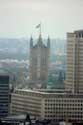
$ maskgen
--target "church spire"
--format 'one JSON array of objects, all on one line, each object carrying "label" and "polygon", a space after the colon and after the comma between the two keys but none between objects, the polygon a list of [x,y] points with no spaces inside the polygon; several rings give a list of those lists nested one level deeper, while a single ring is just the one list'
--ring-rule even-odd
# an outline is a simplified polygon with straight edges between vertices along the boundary
[{"label": "church spire", "polygon": [[38,46],[42,46],[42,38],[40,33],[39,35],[38,42]]},{"label": "church spire", "polygon": [[33,46],[33,39],[31,35],[30,42],[30,48],[34,47]]},{"label": "church spire", "polygon": [[50,48],[50,39],[48,35],[47,43],[47,47]]}]

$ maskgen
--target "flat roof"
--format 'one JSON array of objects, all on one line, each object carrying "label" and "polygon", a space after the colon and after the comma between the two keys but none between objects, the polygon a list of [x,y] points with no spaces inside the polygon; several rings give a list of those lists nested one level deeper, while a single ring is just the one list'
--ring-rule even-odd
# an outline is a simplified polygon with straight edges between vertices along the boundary
[{"label": "flat roof", "polygon": [[34,93],[47,94],[58,94],[59,93],[66,94],[67,92],[56,90],[52,90],[54,91],[50,90],[44,89],[46,90],[40,89],[42,90],[38,89],[27,89],[23,88],[25,89],[15,89],[15,91],[19,91],[30,92]]},{"label": "flat roof", "polygon": [[83,29],[79,30],[73,31],[76,33],[83,33]]},{"label": "flat roof", "polygon": [[21,115],[14,115],[8,116],[4,118],[0,119],[4,122],[6,121],[7,123],[8,121],[11,122],[19,122],[30,121],[30,117],[29,114],[25,114]]},{"label": "flat roof", "polygon": [[16,89],[14,93],[15,93],[19,94],[16,92],[21,92],[19,91],[24,92],[29,92],[35,94],[48,95],[52,95],[61,96],[65,95],[65,98],[67,96],[68,97],[72,96],[79,97],[83,97],[83,94],[79,94],[71,93],[63,91],[55,91],[53,90],[54,91],[50,90],[52,91],[45,90],[47,91],[42,91],[42,88],[41,91],[37,90],[38,89],[33,90],[29,89]]}]

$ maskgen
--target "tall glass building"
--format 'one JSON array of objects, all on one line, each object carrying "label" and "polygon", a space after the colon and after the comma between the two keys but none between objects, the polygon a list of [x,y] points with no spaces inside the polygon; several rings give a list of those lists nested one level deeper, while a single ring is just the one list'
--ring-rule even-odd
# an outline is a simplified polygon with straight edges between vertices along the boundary
[{"label": "tall glass building", "polygon": [[8,115],[9,109],[9,75],[5,73],[0,73],[0,117],[4,117]]}]

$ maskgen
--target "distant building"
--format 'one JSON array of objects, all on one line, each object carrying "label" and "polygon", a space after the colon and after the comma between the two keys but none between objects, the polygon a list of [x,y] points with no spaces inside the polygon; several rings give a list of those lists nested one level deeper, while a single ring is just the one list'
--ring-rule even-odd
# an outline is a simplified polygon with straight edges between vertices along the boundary
[{"label": "distant building", "polygon": [[59,125],[72,125],[72,123],[62,121],[62,122],[59,123]]},{"label": "distant building", "polygon": [[67,36],[67,66],[66,79],[65,86],[66,90],[67,90],[74,93],[83,93],[83,30],[79,30],[77,31],[76,31],[72,33],[68,33]]},{"label": "distant building", "polygon": [[38,90],[31,90],[21,89],[17,89],[13,94],[12,92],[11,103],[12,101],[11,108],[12,109],[11,111],[13,115],[18,115],[24,113],[28,113],[33,117],[36,119],[45,120],[45,119],[47,120],[64,121],[66,120],[72,122],[83,122],[83,95],[80,95],[69,93],[64,92],[64,90],[45,90],[47,89],[43,90],[42,89]]},{"label": "distant building", "polygon": [[4,117],[8,115],[9,111],[9,102],[10,104],[9,95],[9,75],[6,73],[4,73],[0,71],[0,117]]},{"label": "distant building", "polygon": [[44,44],[42,38],[40,33],[37,43],[38,44],[33,45],[33,40],[31,36],[30,43],[30,61],[29,74],[30,80],[36,83],[39,83],[45,85],[43,86],[47,86],[45,84],[47,81],[48,77],[48,73],[49,59],[50,44],[50,39],[48,38],[47,42],[47,46]]}]

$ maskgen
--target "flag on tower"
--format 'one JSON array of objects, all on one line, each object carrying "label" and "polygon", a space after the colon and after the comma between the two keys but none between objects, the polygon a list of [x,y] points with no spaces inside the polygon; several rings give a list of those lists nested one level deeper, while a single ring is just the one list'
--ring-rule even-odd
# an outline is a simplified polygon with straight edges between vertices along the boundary
[{"label": "flag on tower", "polygon": [[35,27],[38,28],[42,27],[41,26],[41,24],[39,24]]}]

